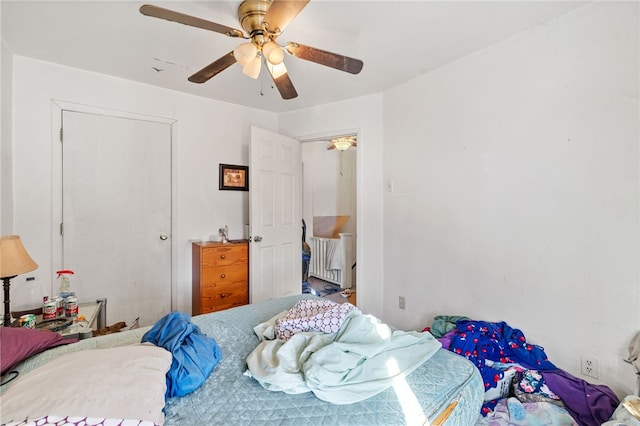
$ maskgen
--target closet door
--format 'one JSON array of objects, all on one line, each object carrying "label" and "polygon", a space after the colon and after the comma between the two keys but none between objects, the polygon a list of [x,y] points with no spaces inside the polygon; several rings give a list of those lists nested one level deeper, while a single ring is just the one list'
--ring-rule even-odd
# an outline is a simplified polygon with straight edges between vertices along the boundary
[{"label": "closet door", "polygon": [[81,112],[63,111],[62,186],[62,267],[76,271],[70,282],[80,301],[107,297],[107,324],[124,321],[129,325],[139,316],[141,325],[151,325],[171,310],[171,124]]}]

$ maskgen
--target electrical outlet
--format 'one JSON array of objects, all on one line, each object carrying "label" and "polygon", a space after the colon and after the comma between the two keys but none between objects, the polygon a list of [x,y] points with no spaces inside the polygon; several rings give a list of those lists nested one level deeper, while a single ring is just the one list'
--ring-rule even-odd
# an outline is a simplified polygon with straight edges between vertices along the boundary
[{"label": "electrical outlet", "polygon": [[599,379],[599,370],[598,359],[593,358],[585,356],[581,356],[581,373],[586,376],[593,377],[591,378]]},{"label": "electrical outlet", "polygon": [[405,310],[405,297],[401,296],[399,296],[399,309]]}]

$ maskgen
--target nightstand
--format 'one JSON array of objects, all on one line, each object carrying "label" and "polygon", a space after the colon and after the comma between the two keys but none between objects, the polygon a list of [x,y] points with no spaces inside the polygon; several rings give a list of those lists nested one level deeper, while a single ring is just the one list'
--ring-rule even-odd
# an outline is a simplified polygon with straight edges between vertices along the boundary
[{"label": "nightstand", "polygon": [[88,338],[93,336],[93,331],[106,326],[106,299],[99,299],[93,302],[78,303],[78,317],[83,316],[87,322],[83,321],[77,322],[64,329],[57,332],[66,338],[76,338],[81,339]]},{"label": "nightstand", "polygon": [[[65,328],[59,329],[61,323],[65,320],[73,320],[72,318],[62,317],[56,318],[56,322],[51,321],[48,327],[41,326],[36,328],[56,332],[66,338],[72,338],[85,339],[93,336],[93,331],[106,326],[106,307],[107,299],[105,298],[87,302],[82,302],[78,304],[78,317],[82,316],[86,319],[80,322],[75,321]],[[20,312],[14,312],[13,314],[18,316],[27,313],[32,313],[36,315],[36,325],[43,323],[41,308]],[[15,321],[10,325],[13,327],[19,327],[19,322]]]}]

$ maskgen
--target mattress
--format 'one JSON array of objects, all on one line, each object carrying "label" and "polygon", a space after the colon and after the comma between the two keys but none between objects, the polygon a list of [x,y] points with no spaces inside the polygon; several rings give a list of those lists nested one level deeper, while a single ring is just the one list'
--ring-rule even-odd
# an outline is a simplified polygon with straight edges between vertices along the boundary
[{"label": "mattress", "polygon": [[[314,425],[329,424],[374,425],[431,424],[445,414],[447,425],[470,425],[476,423],[484,396],[482,382],[479,372],[467,359],[442,349],[407,377],[386,390],[361,402],[344,405],[332,404],[318,399],[311,392],[294,395],[266,390],[255,380],[244,375],[247,368],[246,358],[259,343],[253,327],[292,307],[300,298],[313,298],[309,294],[282,298],[193,317],[192,321],[206,334],[215,338],[222,351],[222,360],[213,371],[203,386],[194,392],[183,397],[167,399],[165,407],[165,426],[235,425]],[[90,339],[49,350],[21,363],[16,369],[23,373],[67,353],[87,349],[103,348],[139,342],[148,327]]]}]

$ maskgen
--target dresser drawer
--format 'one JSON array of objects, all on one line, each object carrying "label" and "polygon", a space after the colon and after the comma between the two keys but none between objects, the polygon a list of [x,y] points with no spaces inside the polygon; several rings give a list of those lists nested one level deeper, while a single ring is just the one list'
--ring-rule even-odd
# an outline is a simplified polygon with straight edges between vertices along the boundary
[{"label": "dresser drawer", "polygon": [[226,246],[220,247],[207,247],[202,250],[202,263],[201,267],[205,270],[209,268],[215,268],[220,266],[224,266],[238,264],[242,264],[247,265],[248,259],[248,248],[246,245],[234,244],[230,244],[227,248]]},{"label": "dresser drawer", "polygon": [[246,282],[237,282],[233,283],[202,285],[200,298],[201,304],[201,313],[205,313],[227,309],[232,307],[244,305],[248,303],[248,292]]},{"label": "dresser drawer", "polygon": [[248,275],[248,270],[246,265],[239,264],[241,265],[234,265],[215,268],[203,269],[200,284],[202,288],[212,283],[220,283],[220,284],[236,282],[244,282],[246,286]]}]

